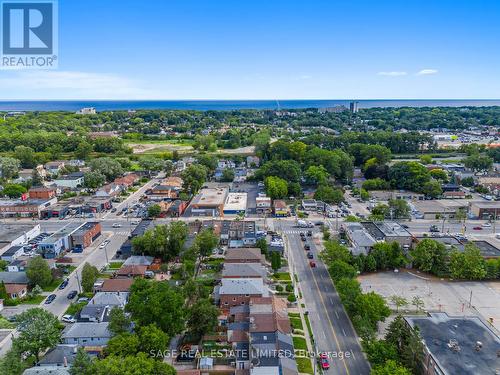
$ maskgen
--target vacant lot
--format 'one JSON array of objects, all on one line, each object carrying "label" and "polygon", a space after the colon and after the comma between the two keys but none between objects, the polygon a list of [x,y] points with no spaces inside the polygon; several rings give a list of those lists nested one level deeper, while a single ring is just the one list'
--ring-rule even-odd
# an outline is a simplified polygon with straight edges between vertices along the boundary
[{"label": "vacant lot", "polygon": [[447,281],[427,275],[417,273],[413,271],[409,272],[403,272],[398,273],[390,272],[362,275],[358,277],[364,292],[374,291],[387,298],[389,305],[395,310],[395,306],[390,300],[391,296],[396,295],[404,298],[409,302],[408,306],[400,308],[405,311],[415,311],[415,307],[410,303],[414,296],[418,296],[424,301],[424,310],[431,311],[442,311],[452,315],[477,315],[486,321],[493,317],[493,325],[500,330],[500,282],[479,282]]}]

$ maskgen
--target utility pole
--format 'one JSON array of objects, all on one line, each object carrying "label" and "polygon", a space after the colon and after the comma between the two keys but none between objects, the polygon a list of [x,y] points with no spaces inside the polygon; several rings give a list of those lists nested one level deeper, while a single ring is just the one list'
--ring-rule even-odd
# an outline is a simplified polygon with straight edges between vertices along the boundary
[{"label": "utility pole", "polygon": [[472,297],[472,293],[473,293],[471,289],[470,293],[469,304],[469,308],[471,308]]},{"label": "utility pole", "polygon": [[80,294],[82,293],[82,289],[80,279],[78,273],[78,271],[76,271],[75,274],[77,281],[78,286]]}]

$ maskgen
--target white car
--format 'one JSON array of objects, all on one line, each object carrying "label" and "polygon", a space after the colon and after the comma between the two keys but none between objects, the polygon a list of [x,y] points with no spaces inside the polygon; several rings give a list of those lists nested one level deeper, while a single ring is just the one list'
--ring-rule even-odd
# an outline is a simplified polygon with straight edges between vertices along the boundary
[{"label": "white car", "polygon": [[484,224],[483,222],[482,227],[486,228],[490,228],[491,226],[491,224],[487,222],[485,223]]},{"label": "white car", "polygon": [[105,248],[110,241],[108,240],[106,240],[102,242],[99,246],[100,250],[101,249]]},{"label": "white car", "polygon": [[67,315],[63,315],[61,320],[64,322],[69,323],[75,323],[76,321],[76,320],[72,315],[66,314]]},{"label": "white car", "polygon": [[115,228],[120,228],[121,226],[121,224],[119,223],[113,223],[112,227]]}]

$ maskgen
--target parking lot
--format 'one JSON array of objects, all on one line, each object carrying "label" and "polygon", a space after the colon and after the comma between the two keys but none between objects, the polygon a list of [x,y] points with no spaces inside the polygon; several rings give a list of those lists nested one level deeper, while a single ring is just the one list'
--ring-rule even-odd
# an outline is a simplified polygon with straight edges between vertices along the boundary
[{"label": "parking lot", "polygon": [[403,297],[408,301],[409,305],[400,309],[403,310],[416,311],[415,307],[411,303],[413,296],[418,296],[424,301],[424,310],[431,311],[442,311],[452,315],[479,315],[485,322],[493,317],[493,326],[500,331],[500,282],[448,281],[411,271],[402,271],[398,273],[386,272],[362,275],[357,278],[365,292],[373,291],[385,297],[392,309],[397,310],[389,298],[394,295]]}]

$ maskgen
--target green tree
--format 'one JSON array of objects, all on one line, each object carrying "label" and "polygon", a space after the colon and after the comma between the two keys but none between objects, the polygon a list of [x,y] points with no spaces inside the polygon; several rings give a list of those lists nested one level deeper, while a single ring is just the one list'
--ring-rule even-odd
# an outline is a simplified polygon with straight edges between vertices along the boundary
[{"label": "green tree", "polygon": [[94,266],[93,266],[86,262],[83,267],[81,273],[81,280],[82,288],[84,292],[88,293],[92,292],[94,284],[95,283],[97,279],[99,274],[99,270]]},{"label": "green tree", "polygon": [[327,241],[324,245],[324,249],[320,255],[327,265],[329,265],[335,261],[339,260],[349,264],[351,264],[352,260],[351,254],[349,250],[346,246],[341,245],[338,241]]},{"label": "green tree", "polygon": [[93,374],[96,375],[175,375],[176,373],[175,369],[167,363],[157,360],[148,353],[139,353],[136,355],[130,355],[123,357],[111,355],[101,360],[94,362],[93,369]]},{"label": "green tree", "polygon": [[116,160],[109,157],[100,157],[102,158],[97,158],[90,161],[89,166],[93,172],[97,172],[104,176],[107,181],[112,181],[119,176],[123,175],[124,171],[119,161]]},{"label": "green tree", "polygon": [[185,222],[180,221],[170,222],[170,225],[160,225],[148,230],[141,236],[137,236],[133,238],[132,243],[133,249],[136,254],[144,254],[162,258],[163,260],[167,261],[178,255],[182,249],[186,240],[188,233],[188,228]]},{"label": "green tree", "polygon": [[443,243],[430,239],[423,239],[409,252],[412,258],[413,266],[422,271],[431,273],[440,276],[444,276],[447,272],[447,265],[448,251]]},{"label": "green tree", "polygon": [[392,360],[396,361],[399,360],[397,351],[395,346],[389,343],[384,340],[371,340],[364,343],[363,348],[372,366],[382,365],[388,360]]},{"label": "green tree", "polygon": [[389,325],[386,331],[385,340],[386,342],[395,346],[402,364],[406,367],[412,370],[412,372],[417,374],[420,373],[424,350],[421,338],[417,330],[410,328],[401,315],[398,315]]},{"label": "green tree", "polygon": [[387,181],[383,179],[379,178],[375,178],[371,179],[368,179],[362,183],[362,188],[368,191],[379,190],[386,190],[390,189],[390,183]]},{"label": "green tree", "polygon": [[7,300],[9,298],[8,296],[4,282],[5,281],[1,281],[0,284],[0,299],[5,300]]},{"label": "green tree", "polygon": [[144,279],[136,279],[132,285],[129,301],[126,306],[126,310],[131,312],[133,320],[138,324],[143,326],[151,324],[155,324],[170,337],[182,331],[184,327],[184,319],[186,314],[184,307],[184,297],[180,291],[172,287],[167,283],[152,282]]},{"label": "green tree", "polygon": [[469,156],[463,160],[464,165],[468,168],[472,169],[475,172],[486,172],[492,168],[493,164],[493,159],[488,156],[486,156],[478,154],[474,154],[474,155]]},{"label": "green tree", "polygon": [[372,368],[370,375],[410,375],[413,373],[405,367],[400,365],[397,361],[393,360],[388,360],[383,364],[379,364]]},{"label": "green tree", "polygon": [[79,347],[76,354],[73,362],[69,370],[70,375],[93,375],[92,370],[93,363],[90,357],[86,351],[81,347]]},{"label": "green tree", "polygon": [[130,328],[131,324],[131,320],[125,313],[123,309],[116,307],[111,309],[109,316],[109,323],[108,330],[114,335],[118,335],[127,332]]},{"label": "green tree", "polygon": [[453,278],[471,280],[480,280],[485,278],[487,273],[484,260],[481,255],[480,250],[476,245],[472,243],[466,244],[463,253],[457,250],[453,250],[450,255],[450,273]]},{"label": "green tree", "polygon": [[183,181],[183,188],[187,191],[192,194],[196,194],[200,189],[203,185],[207,178],[208,171],[206,167],[202,165],[198,164],[192,164],[186,168],[181,174]]},{"label": "green tree", "polygon": [[22,374],[25,369],[29,366],[27,361],[23,361],[21,354],[17,348],[13,348],[7,352],[3,358],[0,358],[0,374],[5,375],[18,375]]},{"label": "green tree", "polygon": [[352,278],[356,277],[357,273],[355,268],[349,264],[341,260],[336,260],[331,263],[328,269],[333,280],[336,282],[343,278]]},{"label": "green tree", "polygon": [[234,180],[235,176],[234,170],[229,168],[225,168],[222,173],[222,181],[225,182],[231,182]]},{"label": "green tree", "polygon": [[167,334],[166,334],[154,324],[150,324],[150,325],[138,327],[137,334],[139,338],[139,351],[143,352],[147,354],[162,352],[168,349],[169,342],[169,338]]},{"label": "green tree", "polygon": [[78,145],[75,151],[75,156],[79,159],[85,160],[89,157],[93,150],[93,147],[89,142],[85,141],[81,141]]},{"label": "green tree", "polygon": [[424,307],[425,306],[424,302],[422,298],[418,296],[414,296],[412,299],[411,304],[416,307],[417,312],[420,312]]},{"label": "green tree", "polygon": [[21,164],[22,168],[33,168],[35,167],[37,162],[34,150],[30,147],[19,145],[14,148],[14,158],[19,160]]},{"label": "green tree", "polygon": [[322,184],[326,184],[329,177],[329,173],[328,173],[323,165],[316,166],[314,165],[310,165],[304,174],[306,180],[309,184],[317,186]]},{"label": "green tree", "polygon": [[261,250],[261,254],[265,256],[267,259],[269,248],[268,250],[268,245],[266,239],[264,238],[259,238],[256,242],[256,247],[260,249]]},{"label": "green tree", "polygon": [[195,244],[198,246],[199,254],[203,257],[209,256],[213,250],[219,243],[219,238],[214,232],[212,227],[201,230],[197,235],[195,239]]},{"label": "green tree", "polygon": [[26,270],[26,275],[31,286],[40,285],[38,286],[44,287],[48,286],[52,281],[53,279],[50,267],[45,259],[40,256],[36,256],[38,257],[31,258],[28,262]]},{"label": "green tree", "polygon": [[404,189],[417,192],[421,192],[424,185],[431,180],[430,172],[425,166],[417,162],[413,162],[398,162],[391,166],[389,170],[388,177],[393,187],[399,189]]},{"label": "green tree", "polygon": [[396,295],[392,295],[390,298],[392,303],[396,306],[397,310],[398,313],[400,308],[408,305],[408,300],[403,297]]},{"label": "green tree", "polygon": [[205,166],[210,173],[212,173],[216,170],[218,163],[218,158],[215,156],[208,154],[199,154],[197,158],[196,162],[201,165]]},{"label": "green tree", "polygon": [[288,196],[288,187],[286,181],[278,177],[272,176],[268,176],[264,181],[266,191],[267,195],[273,199],[279,199],[284,198]]},{"label": "green tree", "polygon": [[420,162],[423,164],[432,164],[432,156],[428,154],[425,154],[420,156]]},{"label": "green tree", "polygon": [[12,178],[17,175],[21,164],[20,160],[19,160],[15,158],[7,157],[0,157],[0,178],[3,178],[8,180]]},{"label": "green tree", "polygon": [[26,193],[27,191],[26,187],[22,185],[18,184],[6,184],[3,189],[2,191],[3,195],[4,195],[10,198],[18,198],[22,196],[22,194]]},{"label": "green tree", "polygon": [[209,299],[201,299],[197,301],[189,308],[188,313],[187,327],[189,331],[197,337],[201,337],[206,334],[214,332],[217,325],[217,318],[219,314],[219,310],[213,304]]},{"label": "green tree", "polygon": [[271,254],[271,267],[275,272],[279,270],[281,267],[281,255],[278,253],[280,252],[273,251]]},{"label": "green tree", "polygon": [[49,312],[41,308],[32,308],[17,315],[17,328],[19,332],[19,336],[13,339],[13,345],[21,351],[33,356],[38,363],[41,352],[54,346],[59,342],[60,338],[59,322],[55,316]]},{"label": "green tree", "polygon": [[97,171],[89,171],[84,174],[84,187],[91,189],[96,189],[102,186],[106,182],[106,178],[101,172]]},{"label": "green tree", "polygon": [[440,181],[432,180],[427,182],[422,186],[421,192],[427,196],[432,198],[436,198],[442,195],[442,189]]},{"label": "green tree", "polygon": [[326,203],[333,204],[338,204],[344,201],[344,192],[340,189],[333,188],[330,186],[324,185],[320,185],[316,190],[313,197],[317,200],[320,200]]},{"label": "green tree", "polygon": [[139,350],[139,339],[137,335],[128,332],[124,332],[111,338],[108,342],[105,351],[106,355],[113,355],[123,357],[129,355],[135,355]]},{"label": "green tree", "polygon": [[147,211],[148,213],[148,217],[156,218],[156,217],[160,216],[161,212],[161,206],[158,204],[154,204],[149,206]]},{"label": "green tree", "polygon": [[430,172],[432,178],[433,177],[435,179],[445,183],[449,181],[449,177],[447,172],[445,170],[438,168],[434,169],[433,168]]},{"label": "green tree", "polygon": [[410,212],[410,208],[406,200],[400,199],[391,199],[388,201],[389,209],[389,213],[392,211],[393,218],[406,218],[408,217]]},{"label": "green tree", "polygon": [[165,170],[167,163],[167,161],[163,159],[156,157],[148,157],[150,156],[146,157],[140,158],[138,162],[141,168],[148,171],[161,171]]}]

